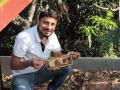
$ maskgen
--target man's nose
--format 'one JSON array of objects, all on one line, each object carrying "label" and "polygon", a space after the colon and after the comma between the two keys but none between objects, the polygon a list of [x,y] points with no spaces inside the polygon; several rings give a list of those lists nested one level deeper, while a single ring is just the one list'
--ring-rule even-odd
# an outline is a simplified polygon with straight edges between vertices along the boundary
[{"label": "man's nose", "polygon": [[52,25],[50,23],[48,26],[48,29],[51,29],[52,27]]}]

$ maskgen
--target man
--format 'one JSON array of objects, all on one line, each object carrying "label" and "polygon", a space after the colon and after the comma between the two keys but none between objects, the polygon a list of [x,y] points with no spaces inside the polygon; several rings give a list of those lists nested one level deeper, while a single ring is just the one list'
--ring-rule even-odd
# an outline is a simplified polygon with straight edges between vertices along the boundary
[{"label": "man", "polygon": [[[71,70],[70,66],[61,68],[62,69],[54,70],[50,71],[46,69],[44,62],[50,57],[51,53],[52,52],[53,52],[55,57],[59,57],[62,56],[61,49],[59,42],[56,35],[54,31],[55,31],[56,26],[57,22],[57,17],[56,13],[52,10],[46,10],[48,11],[41,12],[39,16],[39,20],[37,21],[37,25],[30,28],[19,33],[16,38],[13,50],[13,54],[11,60],[11,67],[13,75],[12,84],[12,90],[33,90],[34,85],[43,83],[49,80],[51,80],[51,81],[48,85],[48,90],[56,90],[62,85],[68,74],[69,74]],[[76,55],[76,52],[74,52],[73,58],[76,59],[79,57],[79,54]]]}]

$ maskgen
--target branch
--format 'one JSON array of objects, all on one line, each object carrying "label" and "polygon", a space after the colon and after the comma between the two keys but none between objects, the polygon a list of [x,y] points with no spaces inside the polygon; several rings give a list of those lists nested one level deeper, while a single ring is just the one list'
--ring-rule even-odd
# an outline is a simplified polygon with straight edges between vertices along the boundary
[{"label": "branch", "polygon": [[27,21],[29,20],[22,17],[19,15],[11,22],[15,25],[18,26],[20,26],[21,30],[23,30],[29,27],[30,23],[31,22]]},{"label": "branch", "polygon": [[12,22],[17,25],[21,25],[22,23],[27,21],[28,20],[24,18],[19,15],[12,21]]},{"label": "branch", "polygon": [[115,9],[102,7],[94,3],[95,6],[101,9],[106,10],[116,11],[119,10],[120,7],[116,8]]},{"label": "branch", "polygon": [[32,22],[36,8],[37,0],[33,0],[30,10],[28,16],[28,20],[31,24]]}]

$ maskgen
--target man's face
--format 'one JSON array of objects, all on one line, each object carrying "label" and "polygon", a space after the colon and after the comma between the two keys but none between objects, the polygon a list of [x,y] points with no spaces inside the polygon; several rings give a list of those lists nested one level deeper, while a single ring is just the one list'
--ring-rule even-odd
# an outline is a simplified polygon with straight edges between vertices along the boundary
[{"label": "man's face", "polygon": [[44,17],[40,19],[38,23],[38,26],[40,31],[43,35],[48,37],[54,32],[56,27],[57,21],[55,18],[49,17]]}]

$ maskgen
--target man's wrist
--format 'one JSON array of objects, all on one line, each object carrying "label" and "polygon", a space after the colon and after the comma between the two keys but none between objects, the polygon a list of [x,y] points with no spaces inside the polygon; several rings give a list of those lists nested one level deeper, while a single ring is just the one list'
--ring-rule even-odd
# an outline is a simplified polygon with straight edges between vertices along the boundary
[{"label": "man's wrist", "polygon": [[28,62],[28,66],[32,66],[31,60],[26,61]]}]

